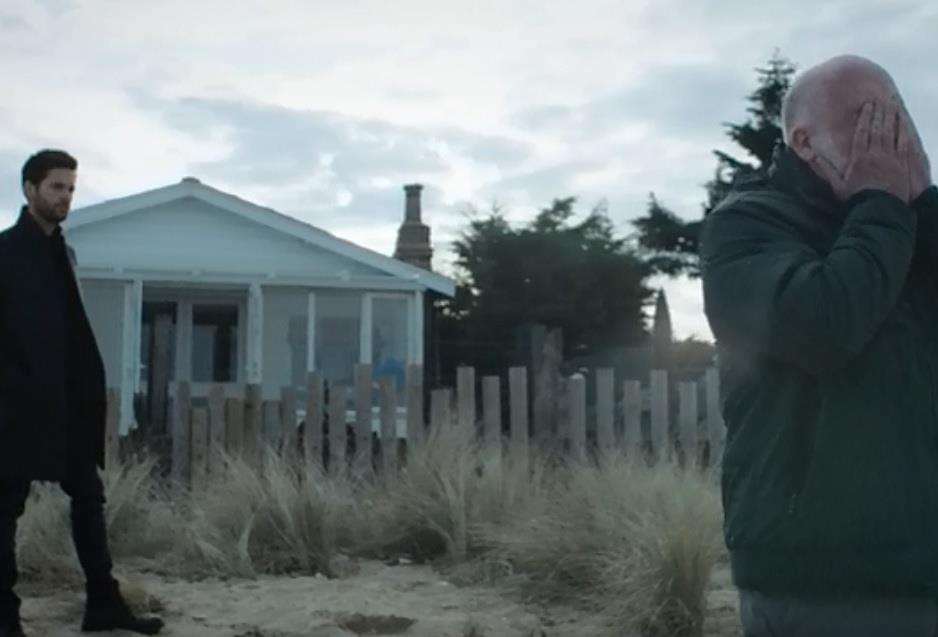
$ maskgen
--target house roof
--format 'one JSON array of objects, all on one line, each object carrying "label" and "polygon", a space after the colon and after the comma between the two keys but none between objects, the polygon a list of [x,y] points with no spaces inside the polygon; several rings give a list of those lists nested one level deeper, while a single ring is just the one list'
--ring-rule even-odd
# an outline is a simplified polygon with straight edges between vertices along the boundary
[{"label": "house roof", "polygon": [[449,297],[455,294],[455,281],[449,278],[352,243],[319,228],[269,208],[255,204],[202,183],[194,177],[185,177],[178,183],[75,209],[64,224],[69,230],[111,219],[146,208],[185,198],[194,198],[243,217],[279,232],[295,237],[316,247],[341,255],[397,277],[412,281]]}]

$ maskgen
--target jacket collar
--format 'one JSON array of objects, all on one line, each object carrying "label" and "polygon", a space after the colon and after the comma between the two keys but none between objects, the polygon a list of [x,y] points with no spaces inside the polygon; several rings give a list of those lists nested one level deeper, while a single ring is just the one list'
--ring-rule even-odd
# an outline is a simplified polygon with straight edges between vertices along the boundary
[{"label": "jacket collar", "polygon": [[24,235],[37,242],[44,240],[48,243],[61,237],[61,227],[57,226],[50,235],[47,235],[28,211],[28,207],[24,205],[21,209],[19,217],[15,225]]},{"label": "jacket collar", "polygon": [[793,151],[783,143],[779,143],[774,152],[773,161],[768,173],[771,184],[775,187],[794,196],[837,221],[842,221],[847,213],[843,204],[838,200],[829,184],[814,172],[814,170]]}]

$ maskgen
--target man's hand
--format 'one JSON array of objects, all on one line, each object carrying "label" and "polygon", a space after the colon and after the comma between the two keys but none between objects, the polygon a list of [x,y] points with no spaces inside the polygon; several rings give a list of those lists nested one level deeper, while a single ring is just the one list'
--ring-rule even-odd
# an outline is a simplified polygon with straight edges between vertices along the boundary
[{"label": "man's hand", "polygon": [[850,157],[843,176],[821,157],[814,164],[827,179],[836,194],[843,202],[864,189],[879,189],[892,194],[907,204],[910,200],[911,180],[909,164],[909,134],[906,119],[901,116],[901,106],[896,101],[887,105],[867,101],[862,110],[855,130]]}]

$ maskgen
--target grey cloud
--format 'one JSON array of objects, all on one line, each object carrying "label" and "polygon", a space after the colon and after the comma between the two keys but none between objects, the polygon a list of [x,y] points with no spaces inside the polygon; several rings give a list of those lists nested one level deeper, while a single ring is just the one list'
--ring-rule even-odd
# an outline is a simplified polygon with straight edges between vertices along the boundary
[{"label": "grey cloud", "polygon": [[[201,98],[164,100],[139,90],[127,91],[137,105],[160,116],[167,124],[197,139],[211,139],[214,131],[222,127],[233,150],[224,159],[190,165],[189,170],[208,181],[281,189],[282,195],[270,204],[285,212],[317,223],[318,214],[329,214],[364,222],[374,218],[399,219],[403,208],[402,184],[414,181],[432,182],[435,175],[444,176],[451,167],[436,147],[443,142],[453,153],[473,160],[507,166],[526,158],[530,152],[524,144],[496,136],[477,135],[455,127],[420,129],[405,127],[376,119],[357,118],[326,111],[300,110],[270,105]],[[426,210],[442,199],[442,193],[428,184],[423,195]],[[337,197],[345,190],[353,197],[347,206],[337,206]],[[372,184],[378,178],[392,181],[389,189]],[[302,186],[304,180],[312,181],[310,185]]]},{"label": "grey cloud", "polygon": [[207,137],[214,126],[229,127],[234,148],[230,158],[197,166],[202,170],[243,180],[268,183],[291,179],[318,169],[323,154],[332,157],[331,168],[339,178],[351,183],[358,176],[443,173],[448,165],[434,148],[436,141],[446,142],[456,152],[476,159],[504,163],[513,163],[528,155],[526,146],[512,140],[491,136],[480,136],[455,128],[424,130],[399,126],[376,119],[360,119],[326,111],[300,110],[276,106],[221,100],[189,98],[172,101],[162,100],[134,90],[131,94],[140,106],[158,111],[169,124],[189,134]]},{"label": "grey cloud", "polygon": [[588,170],[602,168],[603,162],[599,160],[584,160],[563,162],[549,166],[514,174],[486,186],[480,190],[479,195],[485,198],[496,198],[511,190],[521,190],[532,193],[545,193],[547,197],[543,203],[548,206],[551,198],[569,195],[575,189],[573,181],[577,174]]},{"label": "grey cloud", "polygon": [[22,16],[9,14],[0,15],[0,31],[30,31],[33,29],[28,22]]},{"label": "grey cloud", "polygon": [[752,78],[735,70],[709,65],[684,65],[657,68],[649,71],[635,84],[577,106],[555,105],[540,106],[517,113],[513,119],[517,124],[534,131],[558,131],[577,138],[601,136],[625,124],[648,123],[660,134],[677,135],[682,137],[708,135],[723,121],[737,116],[742,110],[744,97],[751,89]]},{"label": "grey cloud", "polygon": [[45,7],[51,14],[64,13],[74,10],[79,6],[76,0],[37,0],[37,3]]}]

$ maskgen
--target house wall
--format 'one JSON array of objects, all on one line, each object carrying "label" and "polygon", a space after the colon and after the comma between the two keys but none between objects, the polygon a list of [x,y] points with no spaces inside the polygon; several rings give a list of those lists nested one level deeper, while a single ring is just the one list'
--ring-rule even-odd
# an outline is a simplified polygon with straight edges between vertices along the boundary
[{"label": "house wall", "polygon": [[124,283],[114,281],[82,280],[81,284],[82,288],[83,302],[104,362],[107,387],[118,387],[121,383],[123,335]]},{"label": "house wall", "polygon": [[334,276],[342,272],[352,276],[390,276],[374,268],[318,247],[192,197],[133,212],[110,219],[66,229],[67,239],[76,251],[79,267],[99,267],[153,270],[176,270],[269,275],[274,274]]}]

